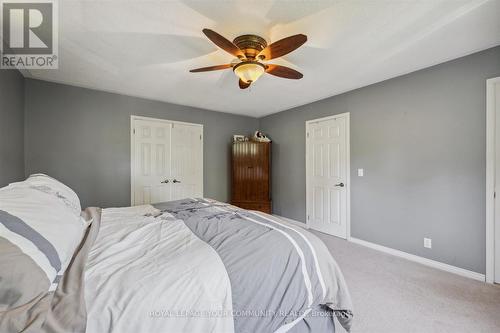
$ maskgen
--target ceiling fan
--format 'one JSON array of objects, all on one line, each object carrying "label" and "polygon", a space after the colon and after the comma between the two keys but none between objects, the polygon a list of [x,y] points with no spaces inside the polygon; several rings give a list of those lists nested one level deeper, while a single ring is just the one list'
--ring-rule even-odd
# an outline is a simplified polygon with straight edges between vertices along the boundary
[{"label": "ceiling fan", "polygon": [[302,34],[293,35],[280,40],[268,45],[265,39],[259,36],[249,34],[236,37],[232,42],[210,29],[203,29],[203,33],[214,43],[222,49],[238,58],[239,62],[228,64],[205,67],[190,70],[190,72],[201,72],[219,70],[232,68],[233,71],[239,79],[239,88],[246,89],[262,75],[266,73],[282,78],[293,79],[300,79],[304,76],[299,72],[286,66],[271,64],[266,64],[262,62],[277,58],[285,55],[297,49],[307,41],[307,36]]}]

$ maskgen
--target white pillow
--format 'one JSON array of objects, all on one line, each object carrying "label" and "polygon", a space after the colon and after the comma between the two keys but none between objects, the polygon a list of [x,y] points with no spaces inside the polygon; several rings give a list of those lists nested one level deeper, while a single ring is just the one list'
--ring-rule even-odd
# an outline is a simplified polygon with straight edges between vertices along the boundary
[{"label": "white pillow", "polygon": [[[5,239],[16,246],[15,249],[21,249],[16,255],[26,254],[41,270],[48,279],[43,279],[44,288],[54,289],[60,279],[55,276],[63,275],[71,259],[85,232],[85,226],[79,210],[75,215],[75,209],[67,207],[69,203],[76,206],[74,192],[70,192],[58,182],[46,176],[37,176],[23,182],[15,183],[0,189],[0,240]],[[0,267],[0,280],[3,284],[3,279],[9,277],[4,267]],[[6,263],[15,261],[6,261],[9,256],[9,252],[0,254],[0,266],[2,262]],[[19,284],[29,278],[29,271],[24,273],[24,279],[19,278]],[[19,266],[17,271],[28,270],[33,270],[32,266],[24,268]],[[34,290],[28,288],[21,291],[28,293]],[[12,278],[10,283],[18,283]],[[65,198],[71,196],[71,200]]]},{"label": "white pillow", "polygon": [[81,204],[79,198],[75,192],[70,188],[64,184],[53,178],[47,175],[39,173],[41,174],[32,174],[26,179],[24,183],[29,186],[33,188],[37,189],[43,192],[54,195],[65,203],[76,215],[80,216],[81,212]]}]

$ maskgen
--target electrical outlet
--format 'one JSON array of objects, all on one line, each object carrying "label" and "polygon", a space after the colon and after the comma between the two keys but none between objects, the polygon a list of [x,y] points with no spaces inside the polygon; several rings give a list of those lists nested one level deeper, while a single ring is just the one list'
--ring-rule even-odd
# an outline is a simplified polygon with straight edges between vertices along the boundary
[{"label": "electrical outlet", "polygon": [[364,169],[358,169],[358,175],[359,177],[363,177],[364,175]]},{"label": "electrical outlet", "polygon": [[430,248],[428,249],[432,248],[432,239],[428,238],[424,238],[424,247],[426,248]]}]

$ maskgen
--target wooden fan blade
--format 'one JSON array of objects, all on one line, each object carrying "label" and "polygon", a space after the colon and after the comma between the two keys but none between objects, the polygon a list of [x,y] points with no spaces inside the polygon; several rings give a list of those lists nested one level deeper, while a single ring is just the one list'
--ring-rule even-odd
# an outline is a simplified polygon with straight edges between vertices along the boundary
[{"label": "wooden fan blade", "polygon": [[231,54],[239,58],[245,58],[244,54],[237,46],[227,39],[214,31],[209,29],[203,29],[203,33],[215,44],[222,49]]},{"label": "wooden fan blade", "polygon": [[198,72],[212,71],[225,69],[230,68],[233,66],[230,64],[226,64],[224,65],[219,65],[206,67],[189,70],[193,73]]},{"label": "wooden fan blade", "polygon": [[287,54],[293,51],[298,48],[302,45],[307,41],[307,36],[302,34],[298,34],[296,35],[290,36],[273,43],[269,45],[265,48],[258,54],[258,58],[264,60],[270,60]]},{"label": "wooden fan blade", "polygon": [[292,79],[301,79],[303,76],[303,74],[295,70],[288,67],[278,65],[268,64],[270,65],[266,65],[266,73],[268,73],[275,76],[283,78]]},{"label": "wooden fan blade", "polygon": [[240,89],[244,89],[248,88],[251,84],[252,83],[247,83],[243,81],[240,78],[239,83],[239,85]]}]

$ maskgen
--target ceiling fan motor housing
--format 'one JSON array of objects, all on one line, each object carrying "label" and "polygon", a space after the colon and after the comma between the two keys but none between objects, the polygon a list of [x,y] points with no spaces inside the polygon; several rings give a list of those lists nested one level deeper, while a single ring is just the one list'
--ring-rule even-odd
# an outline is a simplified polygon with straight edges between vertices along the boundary
[{"label": "ceiling fan motor housing", "polygon": [[255,59],[260,52],[267,46],[266,40],[259,36],[255,35],[248,34],[236,37],[233,42],[235,45],[243,51],[247,59]]}]

